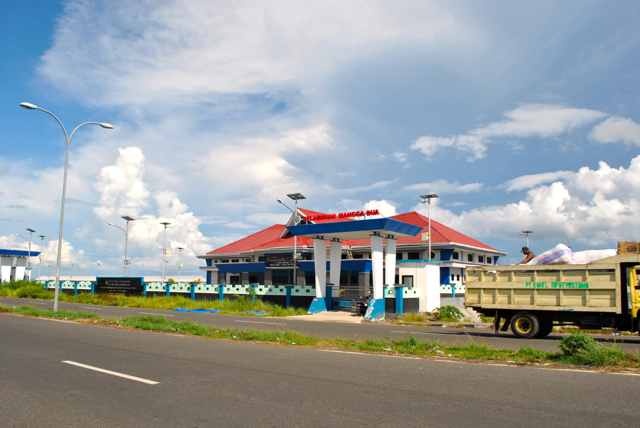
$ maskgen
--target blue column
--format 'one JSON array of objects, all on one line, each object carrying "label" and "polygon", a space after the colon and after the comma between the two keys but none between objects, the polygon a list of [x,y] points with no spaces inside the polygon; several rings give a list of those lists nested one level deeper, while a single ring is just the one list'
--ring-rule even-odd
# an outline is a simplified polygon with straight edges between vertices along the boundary
[{"label": "blue column", "polygon": [[402,314],[403,312],[403,301],[404,287],[400,287],[396,286],[395,289],[395,313],[398,314]]},{"label": "blue column", "polygon": [[166,284],[165,282],[165,285],[166,297],[170,297],[171,284],[167,282]]},{"label": "blue column", "polygon": [[74,296],[77,296],[77,292],[78,282],[75,282],[74,285]]},{"label": "blue column", "polygon": [[452,297],[455,297],[455,288],[456,288],[454,283],[452,283],[451,286],[452,293]]},{"label": "blue column", "polygon": [[193,283],[195,284],[191,284],[191,300],[195,301],[195,291],[196,293],[197,284]]},{"label": "blue column", "polygon": [[327,285],[326,288],[326,300],[327,310],[332,310],[332,285]]},{"label": "blue column", "polygon": [[291,297],[293,286],[286,286],[286,306],[287,308],[291,306]]},{"label": "blue column", "polygon": [[147,295],[147,284],[145,283],[143,283],[143,296],[146,297]]},{"label": "blue column", "polygon": [[256,298],[257,286],[253,285],[254,286],[250,286],[253,290],[255,292],[251,293],[251,301],[254,302],[255,302]]},{"label": "blue column", "polygon": [[96,284],[97,283],[92,282],[91,285],[91,293],[93,296],[94,292],[94,288]]},{"label": "blue column", "polygon": [[225,285],[221,285],[223,284],[219,285],[219,300],[222,301],[224,300],[224,293]]}]

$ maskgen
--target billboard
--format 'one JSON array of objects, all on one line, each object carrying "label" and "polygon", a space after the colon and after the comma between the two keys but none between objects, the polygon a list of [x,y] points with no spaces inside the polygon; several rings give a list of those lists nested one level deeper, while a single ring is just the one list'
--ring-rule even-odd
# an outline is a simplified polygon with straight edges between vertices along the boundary
[{"label": "billboard", "polygon": [[94,289],[94,293],[99,294],[111,294],[134,295],[143,295],[143,278],[141,277],[134,278],[128,277],[98,277]]}]

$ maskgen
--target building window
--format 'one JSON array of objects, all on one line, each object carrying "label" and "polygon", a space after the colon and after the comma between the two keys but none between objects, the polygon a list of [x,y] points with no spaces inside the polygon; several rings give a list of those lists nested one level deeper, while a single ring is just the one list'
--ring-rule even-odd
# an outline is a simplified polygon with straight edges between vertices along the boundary
[{"label": "building window", "polygon": [[468,254],[468,262],[473,262],[473,254]]},{"label": "building window", "polygon": [[487,264],[492,264],[492,259],[491,257],[487,257]]},{"label": "building window", "polygon": [[248,263],[249,262],[251,262],[251,259],[249,258],[243,260]]},{"label": "building window", "polygon": [[403,253],[396,253],[396,260],[403,260]]},{"label": "building window", "polygon": [[431,260],[435,260],[436,259],[436,255],[435,252],[431,252],[431,256],[430,258]]},{"label": "building window", "polygon": [[228,259],[225,259],[221,260],[221,263],[229,263],[229,260]]},{"label": "building window", "polygon": [[484,256],[478,256],[478,262],[480,263],[484,263]]},{"label": "building window", "polygon": [[458,275],[460,274],[456,275],[456,281],[460,281],[460,275]]},{"label": "building window", "polygon": [[258,258],[258,262],[263,262],[265,261],[265,257],[263,256],[259,256]]},{"label": "building window", "polygon": [[250,275],[249,278],[249,283],[253,284],[257,284],[258,282],[258,277],[253,275]]},{"label": "building window", "polygon": [[420,260],[420,252],[409,252],[408,255],[407,259],[410,260]]},{"label": "building window", "polygon": [[457,260],[459,260],[459,253],[457,252],[453,252],[452,255],[452,259]]},{"label": "building window", "polygon": [[451,274],[451,281],[454,281],[455,279],[455,275],[453,274]]},{"label": "building window", "polygon": [[411,275],[403,275],[402,278],[402,283],[405,287],[412,288],[414,283],[414,277]]},{"label": "building window", "polygon": [[353,258],[356,259],[362,259],[364,258],[364,254],[360,254],[362,253],[358,254],[353,254]]},{"label": "building window", "polygon": [[239,285],[240,283],[240,276],[238,275],[231,275],[229,280],[229,284],[232,285]]},{"label": "building window", "polygon": [[239,259],[232,259],[231,262],[234,263],[238,263],[239,261]]}]

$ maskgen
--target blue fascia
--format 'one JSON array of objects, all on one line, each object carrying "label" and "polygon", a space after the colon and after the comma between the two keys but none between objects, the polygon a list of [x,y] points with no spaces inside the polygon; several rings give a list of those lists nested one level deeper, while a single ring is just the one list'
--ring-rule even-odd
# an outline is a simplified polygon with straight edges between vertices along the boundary
[{"label": "blue fascia", "polygon": [[209,259],[205,259],[206,263],[206,266],[210,267],[214,264],[212,264],[213,259],[207,258]]},{"label": "blue fascia", "polygon": [[31,257],[35,257],[39,256],[40,252],[38,251],[34,251],[28,252],[30,251],[14,250],[0,249],[0,256],[13,257],[29,257],[29,254]]},{"label": "blue fascia", "polygon": [[494,263],[492,264],[497,265],[498,265],[499,256],[494,256]]},{"label": "blue fascia", "polygon": [[401,263],[412,263],[423,262],[432,263],[443,264],[441,263],[443,262],[434,260],[426,259],[422,259],[418,260],[396,260],[396,264]]},{"label": "blue fascia", "polygon": [[384,231],[387,235],[400,234],[414,236],[418,235],[422,231],[422,227],[387,218],[380,218],[378,219],[371,219],[355,221],[340,221],[317,224],[309,224],[293,226],[287,226],[287,229],[295,236],[321,236],[327,234],[373,231]]},{"label": "blue fascia", "polygon": [[440,252],[441,256],[441,260],[446,261],[450,261],[452,257],[452,255],[454,251],[453,249],[448,249],[446,250],[441,250]]},{"label": "blue fascia", "polygon": [[[356,271],[364,273],[368,273],[372,271],[372,264],[371,260],[357,259],[351,259],[347,260],[341,260],[341,271]],[[315,261],[300,261],[298,263],[302,271],[307,272],[315,272]],[[326,267],[327,271],[330,271],[330,262],[326,261]]]},{"label": "blue fascia", "polygon": [[224,274],[229,273],[237,273],[252,272],[250,273],[259,272],[267,272],[266,263],[262,262],[256,262],[254,263],[231,263],[217,264],[215,265],[218,269],[220,273]]}]

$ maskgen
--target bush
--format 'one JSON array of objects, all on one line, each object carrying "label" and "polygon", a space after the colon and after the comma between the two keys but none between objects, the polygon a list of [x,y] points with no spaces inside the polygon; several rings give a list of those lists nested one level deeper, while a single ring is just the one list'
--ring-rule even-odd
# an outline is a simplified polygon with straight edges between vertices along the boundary
[{"label": "bush", "polygon": [[436,321],[450,321],[455,322],[460,320],[465,317],[460,310],[454,306],[444,306],[446,307],[437,308],[433,313]]},{"label": "bush", "polygon": [[597,342],[592,338],[585,333],[580,332],[576,332],[564,337],[559,341],[558,345],[560,349],[564,355],[569,357],[573,356],[577,353],[588,349],[595,343],[597,346]]}]

